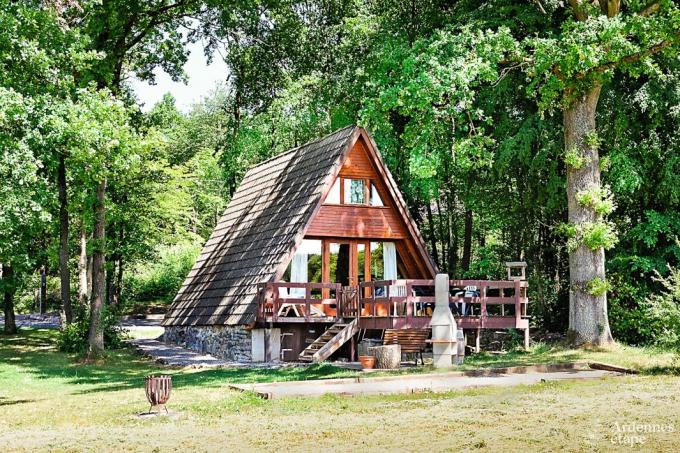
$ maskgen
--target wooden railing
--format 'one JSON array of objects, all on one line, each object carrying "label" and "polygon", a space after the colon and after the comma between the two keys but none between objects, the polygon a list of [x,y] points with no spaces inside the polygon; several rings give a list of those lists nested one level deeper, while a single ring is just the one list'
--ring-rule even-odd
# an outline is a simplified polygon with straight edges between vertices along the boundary
[{"label": "wooden railing", "polygon": [[[282,308],[292,310],[293,314],[288,321],[325,321],[343,318],[359,318],[363,328],[379,328],[422,327],[428,324],[434,304],[434,280],[410,280],[385,280],[360,283],[357,287],[343,287],[338,283],[291,283],[287,282],[263,283],[258,285],[258,320],[275,322],[286,321],[287,316],[282,316]],[[527,311],[528,303],[527,290],[529,284],[525,281],[450,280],[449,304],[461,328],[528,328]],[[466,287],[475,287],[479,295],[464,296]],[[304,288],[304,296],[291,294],[292,290]],[[284,297],[282,288],[286,288],[288,295]],[[456,295],[460,291],[464,295]]]},{"label": "wooden railing", "polygon": [[[454,315],[465,328],[523,328],[528,325],[527,316],[528,299],[527,295],[528,283],[523,281],[455,280],[450,280],[449,303]],[[375,323],[376,328],[385,325],[392,327],[405,326],[416,326],[422,324],[431,317],[431,311],[434,307],[434,280],[384,280],[360,283],[359,300],[361,308],[358,315],[361,318],[384,318],[390,322]],[[465,287],[476,287],[477,296],[465,296]],[[460,291],[464,295],[455,295]],[[460,313],[463,303],[465,308]]]},{"label": "wooden railing", "polygon": [[[274,322],[279,321],[282,307],[289,307],[308,322],[316,317],[312,311],[319,310],[327,317],[339,317],[343,316],[342,307],[342,286],[338,283],[302,283],[280,282],[258,283],[258,318],[262,320],[269,319]],[[292,289],[304,289],[304,297],[290,294]],[[319,290],[319,298],[312,294],[314,290]],[[282,296],[282,288],[287,289],[287,296]],[[335,292],[334,297],[322,297],[329,295],[333,289]]]}]

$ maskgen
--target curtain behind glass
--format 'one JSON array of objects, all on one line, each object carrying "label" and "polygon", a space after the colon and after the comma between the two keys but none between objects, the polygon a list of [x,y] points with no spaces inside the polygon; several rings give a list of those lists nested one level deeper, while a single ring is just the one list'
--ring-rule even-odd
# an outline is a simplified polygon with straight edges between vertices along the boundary
[{"label": "curtain behind glass", "polygon": [[[291,270],[291,282],[298,283],[308,283],[308,255],[305,253],[297,253],[293,256]],[[290,296],[295,297],[305,297],[305,288],[291,288],[290,292]]]},{"label": "curtain behind glass", "polygon": [[[395,242],[383,242],[384,277],[384,280],[395,280],[398,278],[397,267],[397,255]],[[390,288],[390,296],[405,296],[405,287],[401,286],[393,285]]]}]

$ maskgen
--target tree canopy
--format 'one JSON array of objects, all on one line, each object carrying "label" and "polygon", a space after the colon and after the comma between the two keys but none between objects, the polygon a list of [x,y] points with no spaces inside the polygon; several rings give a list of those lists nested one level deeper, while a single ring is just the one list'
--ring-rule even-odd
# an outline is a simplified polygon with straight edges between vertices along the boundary
[{"label": "tree canopy", "polygon": [[[356,0],[258,2],[86,0],[4,3],[0,15],[0,139],[2,143],[0,228],[0,263],[15,270],[10,287],[20,289],[40,265],[60,274],[62,289],[77,274],[79,294],[92,294],[87,279],[100,274],[98,304],[114,306],[157,294],[170,298],[197,247],[208,235],[248,168],[266,158],[353,122],[367,128],[374,136],[440,269],[456,277],[501,278],[503,261],[521,259],[529,263],[534,323],[544,330],[570,331],[576,343],[607,344],[613,337],[630,342],[659,341],[646,326],[653,313],[651,295],[665,287],[656,278],[671,275],[680,258],[678,119],[680,115],[680,9],[672,0],[648,0],[424,1]],[[157,68],[182,81],[188,43],[201,40],[209,58],[223,58],[229,68],[221,88],[186,112],[178,111],[170,93],[147,113],[141,111],[126,81],[132,74],[152,82]],[[96,252],[102,253],[99,272],[87,270]],[[71,299],[69,290],[61,293],[62,302]]]}]

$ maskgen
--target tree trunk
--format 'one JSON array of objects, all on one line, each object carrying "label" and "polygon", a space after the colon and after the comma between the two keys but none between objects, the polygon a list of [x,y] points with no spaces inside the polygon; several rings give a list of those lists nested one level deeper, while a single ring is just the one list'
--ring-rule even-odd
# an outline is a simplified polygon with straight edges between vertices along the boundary
[{"label": "tree trunk", "polygon": [[40,314],[44,314],[46,311],[46,268],[43,264],[40,269],[40,275],[39,298],[39,310]]},{"label": "tree trunk", "polygon": [[463,254],[461,263],[463,271],[467,272],[469,270],[471,258],[472,237],[473,221],[473,214],[472,210],[466,209],[464,216],[464,235]]},{"label": "tree trunk", "polygon": [[[578,151],[585,163],[578,168],[567,166],[568,221],[577,228],[602,220],[592,207],[578,202],[577,196],[580,192],[600,188],[600,178],[599,155],[596,144],[588,144],[587,136],[596,132],[596,109],[602,85],[597,85],[584,95],[576,99],[564,112],[565,151]],[[569,253],[570,288],[569,307],[569,329],[572,342],[577,345],[606,345],[613,342],[608,320],[606,294],[595,296],[588,291],[588,284],[595,279],[605,280],[605,253],[602,247],[592,250],[579,241],[577,247]]]},{"label": "tree trunk", "polygon": [[101,313],[104,302],[105,294],[105,274],[104,270],[105,264],[105,205],[106,179],[97,186],[95,211],[94,214],[95,222],[93,235],[94,249],[92,257],[92,292],[90,308],[90,323],[88,335],[88,341],[89,347],[88,354],[91,358],[101,355],[104,350],[104,346],[103,331],[101,327]]},{"label": "tree trunk", "polygon": [[69,219],[68,208],[65,157],[60,154],[57,175],[58,194],[59,204],[59,227],[60,231],[59,254],[60,284],[60,290],[62,306],[66,323],[69,324],[73,321],[73,316],[70,298],[70,275],[68,263],[69,257]]},{"label": "tree trunk", "polygon": [[400,367],[401,357],[401,346],[397,344],[393,345],[387,345],[371,347],[368,348],[369,354],[374,355],[376,359],[375,364],[375,368],[380,369],[397,369]]},{"label": "tree trunk", "polygon": [[445,236],[444,219],[442,212],[440,201],[440,197],[438,195],[435,200],[437,208],[438,218],[439,236],[441,243],[442,247],[441,258],[441,262],[442,268],[448,261],[448,241]]},{"label": "tree trunk", "polygon": [[117,262],[117,272],[114,285],[113,300],[112,302],[114,306],[119,306],[122,289],[123,269],[123,259],[119,255]]},{"label": "tree trunk", "polygon": [[84,305],[88,302],[88,267],[87,244],[87,233],[83,220],[80,229],[80,250],[78,266],[79,296],[80,303]]},{"label": "tree trunk", "polygon": [[87,260],[87,294],[90,299],[92,296],[92,289],[93,281],[92,283],[93,275],[92,277],[93,264],[92,255],[88,255]]},{"label": "tree trunk", "polygon": [[15,286],[13,269],[7,265],[2,265],[2,278],[4,297],[3,295],[4,303],[4,334],[15,334],[17,331],[14,309],[14,302]]},{"label": "tree trunk", "polygon": [[111,257],[107,258],[108,265],[105,269],[105,282],[106,280],[105,289],[105,299],[107,305],[112,305],[113,301],[113,282],[115,273],[115,269],[116,261]]},{"label": "tree trunk", "polygon": [[429,236],[430,246],[432,250],[431,252],[435,262],[436,266],[439,267],[440,263],[438,256],[436,236],[436,228],[435,223],[433,219],[433,215],[430,201],[426,199],[425,203],[426,207],[426,213],[429,226]]}]

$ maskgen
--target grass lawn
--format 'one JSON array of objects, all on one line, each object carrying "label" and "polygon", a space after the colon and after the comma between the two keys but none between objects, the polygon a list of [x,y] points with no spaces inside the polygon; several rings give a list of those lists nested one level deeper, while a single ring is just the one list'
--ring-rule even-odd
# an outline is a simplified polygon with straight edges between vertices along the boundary
[{"label": "grass lawn", "polygon": [[[271,401],[260,400],[255,395],[229,390],[228,383],[337,377],[354,374],[325,364],[305,369],[259,370],[166,370],[125,350],[114,352],[101,364],[81,365],[54,349],[54,330],[25,330],[15,336],[0,336],[0,430],[3,450],[110,451],[132,450],[155,451],[219,450],[224,451],[284,449],[313,451],[324,450],[482,450],[631,450],[625,441],[641,441],[643,450],[673,450],[680,439],[680,379],[674,354],[649,349],[621,348],[609,352],[560,350],[539,346],[529,354],[479,355],[468,361],[465,368],[582,360],[597,360],[641,369],[644,375],[591,381],[565,382],[506,388],[484,388],[448,393],[358,397],[284,398]],[[145,374],[172,373],[174,388],[169,405],[171,416],[141,419],[135,415],[148,409],[142,386]],[[617,433],[617,428],[633,424],[673,426],[675,431],[637,434]]]}]

